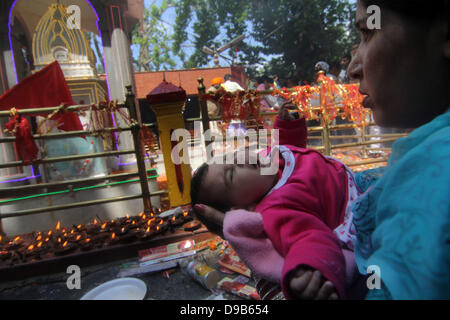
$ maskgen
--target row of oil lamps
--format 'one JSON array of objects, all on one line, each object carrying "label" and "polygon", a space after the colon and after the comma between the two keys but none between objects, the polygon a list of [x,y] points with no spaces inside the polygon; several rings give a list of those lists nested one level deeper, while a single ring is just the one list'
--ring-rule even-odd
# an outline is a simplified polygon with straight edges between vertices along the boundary
[{"label": "row of oil lamps", "polygon": [[[85,251],[121,243],[148,239],[180,226],[193,219],[187,210],[181,214],[172,216],[168,218],[161,218],[153,213],[147,214],[141,213],[137,216],[130,217],[127,213],[125,217],[104,222],[96,219],[93,222],[86,225],[79,225],[68,228],[62,228],[59,220],[54,229],[43,232],[33,232],[31,235],[19,236],[9,239],[5,239],[0,236],[0,263],[12,265],[18,263],[42,259],[56,255],[63,255],[68,254],[77,249]],[[32,240],[25,240],[32,237]]]}]

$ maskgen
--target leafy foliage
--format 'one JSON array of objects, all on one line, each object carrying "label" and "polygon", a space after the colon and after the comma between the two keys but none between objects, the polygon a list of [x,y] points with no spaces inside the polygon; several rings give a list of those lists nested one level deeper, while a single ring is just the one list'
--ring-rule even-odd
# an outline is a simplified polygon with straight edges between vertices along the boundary
[{"label": "leafy foliage", "polygon": [[[351,45],[358,42],[358,36],[352,22],[356,8],[354,3],[344,0],[235,0],[231,1],[215,0],[164,0],[162,5],[158,8],[153,5],[145,11],[145,22],[134,33],[136,37],[132,42],[140,45],[139,61],[135,61],[139,70],[158,70],[162,67],[172,67],[174,63],[173,57],[179,58],[185,68],[194,68],[204,66],[211,62],[212,57],[201,50],[205,46],[218,48],[240,35],[245,34],[246,38],[238,44],[238,61],[248,66],[248,71],[251,75],[274,74],[285,77],[293,75],[297,70],[304,79],[312,79],[315,63],[320,60],[338,64],[342,56],[350,51]],[[166,34],[167,30],[159,21],[164,11],[171,6],[175,8],[176,15],[172,35]],[[231,49],[221,54],[233,61],[235,52]],[[186,45],[191,45],[194,49],[191,54],[187,54]]]},{"label": "leafy foliage", "polygon": [[269,69],[274,73],[284,73],[288,70],[298,70],[303,78],[310,78],[314,71],[314,66],[317,61],[326,61],[330,64],[338,63],[343,55],[349,51],[353,40],[349,35],[353,25],[349,17],[353,17],[355,8],[346,1],[342,0],[270,0],[268,1],[253,1],[252,20],[255,29],[254,37],[262,42],[264,48],[263,53],[268,54],[278,54],[282,57],[273,59],[269,65]]},{"label": "leafy foliage", "polygon": [[[179,54],[180,59],[184,62],[184,66],[188,68],[199,67],[207,64],[211,61],[212,57],[207,55],[201,50],[205,46],[210,48],[214,47],[219,48],[226,44],[231,40],[247,32],[248,30],[248,1],[236,0],[228,2],[217,0],[180,0],[175,5],[177,14],[173,50],[179,52],[182,44],[191,41],[195,50],[193,54],[187,59],[183,53]],[[238,46],[241,53],[240,59],[258,56],[254,50],[244,42],[240,42]],[[233,50],[229,50],[227,58],[233,61]],[[193,29],[190,35],[186,30],[190,25]],[[253,58],[252,61],[258,61]]]},{"label": "leafy foliage", "polygon": [[144,9],[144,18],[136,27],[133,31],[132,38],[132,43],[139,46],[139,58],[134,60],[135,68],[138,71],[155,71],[172,69],[176,64],[173,58],[170,33],[165,23],[160,20],[165,11],[173,5],[173,0],[164,0],[160,6],[156,6],[153,2],[150,7]]}]

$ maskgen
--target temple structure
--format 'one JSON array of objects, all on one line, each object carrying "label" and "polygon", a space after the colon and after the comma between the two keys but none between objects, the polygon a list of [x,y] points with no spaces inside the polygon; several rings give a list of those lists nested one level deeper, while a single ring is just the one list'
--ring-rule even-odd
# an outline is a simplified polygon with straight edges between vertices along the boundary
[{"label": "temple structure", "polygon": [[[75,27],[70,23],[71,15],[70,8],[58,2],[50,5],[45,13],[38,22],[33,35],[32,44],[33,72],[38,71],[54,61],[57,60],[63,72],[75,103],[82,104],[94,104],[108,100],[106,81],[99,78],[97,73],[95,56],[84,31],[76,25],[74,20]],[[83,154],[108,150],[112,150],[114,143],[111,139],[103,139],[99,137],[92,137],[89,141],[80,137],[63,139],[42,141],[41,148],[45,148],[47,157],[64,156],[69,153],[76,154]],[[62,174],[66,179],[77,178],[80,174],[78,168],[84,168],[83,172],[87,175],[92,176],[109,173],[107,163],[113,163],[114,159],[105,160],[97,158],[92,160],[89,164],[89,168],[82,165],[80,160],[53,164],[51,170],[46,166],[41,167],[41,172],[46,171],[46,176],[51,180],[58,179]],[[102,114],[99,118],[103,120],[102,127],[112,127],[112,120],[105,111],[95,111]],[[46,133],[56,129],[46,128],[47,121],[41,118],[38,123],[41,133]],[[89,127],[89,116],[79,116],[84,128]]]},{"label": "temple structure", "polygon": [[[126,86],[130,86],[135,91],[130,44],[132,31],[142,17],[144,0],[1,0],[0,5],[0,96],[26,77],[57,60],[63,72],[75,103],[84,104],[96,103],[106,100],[124,102],[126,98]],[[97,158],[82,165],[83,160],[64,161],[46,165],[32,165],[4,168],[0,169],[0,189],[5,191],[10,187],[47,182],[85,178],[95,178],[107,175],[118,169],[127,172],[136,171],[136,161],[134,153],[119,157]],[[0,231],[9,234],[19,234],[34,229],[44,229],[55,224],[58,219],[70,224],[79,221],[88,221],[97,215],[106,220],[141,210],[142,200],[132,200],[126,202],[98,205],[89,210],[78,208],[41,214],[37,220],[34,215],[2,219],[0,223]],[[102,190],[83,192],[57,198],[48,197],[12,202],[2,206],[2,212],[15,212],[32,208],[50,207],[56,204],[63,205],[79,201],[90,201],[115,195],[136,194],[140,183],[130,183]],[[103,138],[92,136],[85,138],[76,137],[38,141],[46,157],[53,157],[109,151],[112,144],[105,143]],[[6,142],[0,145],[0,164],[11,163],[19,160],[14,144]],[[134,150],[134,145],[130,132],[122,132],[114,145],[114,149],[125,150]],[[99,37],[101,45],[96,56],[90,46],[95,48],[88,36]],[[129,125],[123,118],[117,117],[111,120],[115,126],[124,127]],[[96,65],[101,63],[106,75],[101,77],[97,74]],[[0,120],[0,137],[3,137],[3,125],[9,120],[3,116]],[[88,114],[79,116],[82,123],[86,128]],[[152,191],[158,188],[154,177],[150,184]],[[111,127],[106,116],[104,127]],[[39,129],[39,118],[36,125]]]},{"label": "temple structure", "polygon": [[[62,67],[75,103],[94,103],[108,99],[123,102],[127,85],[131,85],[135,92],[135,83],[133,75],[131,49],[131,32],[143,14],[143,0],[5,0],[0,2],[0,95],[5,92],[31,73],[41,69],[56,59]],[[95,66],[95,56],[86,37],[86,31],[101,37],[103,66],[106,75],[105,79],[99,79]],[[34,176],[33,168],[29,167],[1,170],[0,176],[18,180]],[[17,156],[11,144],[4,144],[0,164],[17,160]],[[120,147],[127,150],[132,144],[132,137],[125,137],[130,133],[124,133],[124,138],[120,140]],[[129,157],[123,157],[122,162],[133,162]],[[0,129],[7,119],[0,119]],[[122,119],[117,119],[117,125],[121,125]]]}]

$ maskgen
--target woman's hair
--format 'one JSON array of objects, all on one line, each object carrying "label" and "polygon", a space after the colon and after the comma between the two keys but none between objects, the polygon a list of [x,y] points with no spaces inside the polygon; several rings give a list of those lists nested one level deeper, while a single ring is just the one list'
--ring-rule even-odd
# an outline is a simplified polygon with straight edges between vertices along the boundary
[{"label": "woman's hair", "polygon": [[360,0],[364,6],[377,5],[382,9],[387,8],[407,18],[422,22],[431,22],[438,18],[450,21],[450,0],[432,0],[434,1],[426,0]]}]

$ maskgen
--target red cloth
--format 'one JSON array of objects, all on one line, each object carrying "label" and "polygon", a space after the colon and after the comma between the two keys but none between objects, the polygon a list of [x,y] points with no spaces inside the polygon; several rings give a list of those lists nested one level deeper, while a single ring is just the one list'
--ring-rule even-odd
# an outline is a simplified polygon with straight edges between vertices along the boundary
[{"label": "red cloth", "polygon": [[28,120],[24,117],[18,114],[16,114],[9,122],[5,124],[5,128],[11,132],[15,133],[16,138],[15,145],[20,157],[24,164],[27,164],[36,159],[39,150],[35,144],[31,133],[31,129]]},{"label": "red cloth", "polygon": [[[70,92],[59,63],[55,61],[39,71],[29,76],[9,90],[0,97],[0,110],[9,110],[14,107],[18,109],[23,109],[49,107],[58,106],[62,104],[67,105],[75,105]],[[83,130],[82,125],[77,115],[72,112],[67,112],[55,115],[52,120],[58,120],[58,128],[65,131]]]}]

